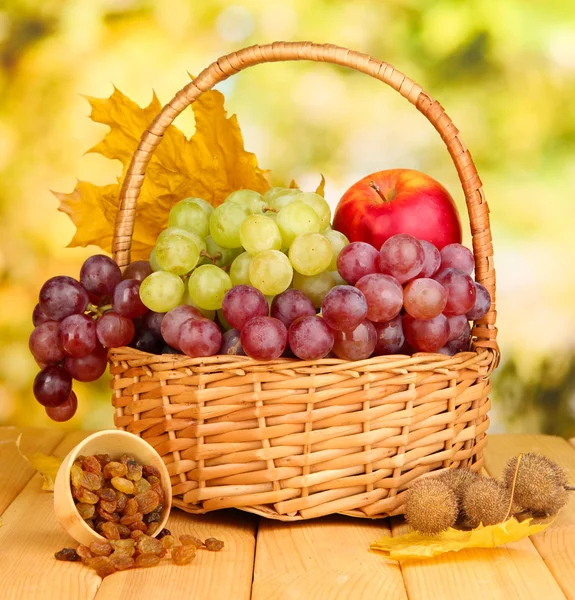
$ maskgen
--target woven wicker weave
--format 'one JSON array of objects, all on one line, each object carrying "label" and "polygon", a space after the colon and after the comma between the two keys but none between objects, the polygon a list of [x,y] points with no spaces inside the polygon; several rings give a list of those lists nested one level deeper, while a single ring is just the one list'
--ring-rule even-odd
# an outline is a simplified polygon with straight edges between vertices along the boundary
[{"label": "woven wicker weave", "polygon": [[[382,356],[356,362],[328,359],[307,362],[287,359],[261,363],[246,357],[220,356],[198,359],[177,355],[152,355],[126,347],[109,352],[116,426],[143,437],[162,455],[171,475],[175,505],[195,514],[233,506],[281,521],[304,519],[335,513],[371,518],[403,513],[403,494],[414,478],[434,469],[466,467],[480,470],[488,425],[490,374],[499,361],[494,301],[487,315],[473,326],[472,351],[451,356],[423,353],[407,356]],[[345,48],[300,41],[251,47],[218,59],[169,101],[143,135],[124,182],[114,235],[113,254],[121,268],[128,264],[137,201],[147,165],[165,130],[201,93],[247,67],[270,61],[311,60],[348,66],[390,85],[425,115],[443,139],[459,174],[469,212],[477,277],[495,299],[495,277],[488,209],[473,161],[445,110],[416,84],[389,65]]]}]

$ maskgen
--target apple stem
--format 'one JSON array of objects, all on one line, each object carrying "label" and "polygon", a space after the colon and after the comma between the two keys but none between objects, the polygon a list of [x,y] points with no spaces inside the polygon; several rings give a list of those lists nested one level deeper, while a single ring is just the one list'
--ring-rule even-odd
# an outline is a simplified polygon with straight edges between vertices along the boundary
[{"label": "apple stem", "polygon": [[375,190],[377,194],[381,197],[384,202],[388,202],[388,200],[385,196],[381,190],[381,189],[374,181],[370,181],[369,184],[370,187]]}]

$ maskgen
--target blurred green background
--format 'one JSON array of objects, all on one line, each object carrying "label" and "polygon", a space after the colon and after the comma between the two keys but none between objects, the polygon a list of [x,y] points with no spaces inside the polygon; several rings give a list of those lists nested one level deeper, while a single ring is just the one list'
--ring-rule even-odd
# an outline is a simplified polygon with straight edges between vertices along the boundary
[{"label": "blurred green background", "polygon": [[[4,0],[0,8],[0,205],[2,234],[0,240],[0,424],[93,428],[112,427],[112,412],[107,377],[95,384],[76,385],[80,410],[70,423],[54,425],[32,398],[31,384],[37,368],[27,348],[32,312],[41,283],[55,274],[78,275],[80,263],[97,249],[65,249],[75,230],[49,190],[72,191],[77,178],[100,184],[111,183],[120,172],[120,164],[86,152],[107,130],[88,119],[89,107],[82,94],[105,98],[115,86],[143,106],[149,103],[153,89],[164,103],[196,73],[219,56],[246,45],[282,40],[309,40],[346,46],[386,60],[418,82],[448,110],[476,161],[490,206],[496,258],[498,324],[504,361],[494,377],[493,431],[537,431],[575,436],[575,246],[573,239],[575,212],[575,8],[571,0],[473,0],[354,0],[251,0],[198,2],[183,0]],[[333,207],[351,183],[371,172],[394,167],[416,168],[430,174],[451,189],[465,220],[463,197],[456,173],[437,133],[409,103],[380,83],[365,76],[323,64],[295,63],[258,66],[221,84],[229,112],[237,112],[247,148],[257,154],[261,166],[272,170],[276,184],[295,178],[303,189],[314,189],[322,172],[327,179],[326,196]],[[177,123],[188,134],[193,133],[193,116],[188,109]]]}]

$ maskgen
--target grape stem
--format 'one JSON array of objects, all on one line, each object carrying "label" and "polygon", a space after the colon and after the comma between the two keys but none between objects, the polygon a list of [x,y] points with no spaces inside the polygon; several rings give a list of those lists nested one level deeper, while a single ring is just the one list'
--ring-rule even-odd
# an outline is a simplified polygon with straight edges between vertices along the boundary
[{"label": "grape stem", "polygon": [[221,258],[222,254],[220,252],[216,252],[212,257],[205,249],[200,252],[200,256],[205,257],[212,261],[212,264],[216,264],[217,260]]},{"label": "grape stem", "polygon": [[263,208],[263,213],[270,212],[276,213],[280,212],[278,210],[271,207],[267,207],[267,206]]}]

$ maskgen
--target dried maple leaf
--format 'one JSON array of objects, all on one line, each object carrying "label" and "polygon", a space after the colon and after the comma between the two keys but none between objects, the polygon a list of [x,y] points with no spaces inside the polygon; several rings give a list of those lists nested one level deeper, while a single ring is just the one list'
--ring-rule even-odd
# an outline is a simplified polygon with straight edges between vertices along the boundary
[{"label": "dried maple leaf", "polygon": [[54,484],[58,470],[62,462],[62,459],[41,453],[33,453],[28,455],[24,454],[20,448],[22,434],[20,434],[16,441],[16,447],[21,456],[36,470],[42,475],[43,479],[42,489],[46,491],[54,491]]},{"label": "dried maple leaf", "polygon": [[489,526],[481,525],[470,531],[458,530],[451,528],[435,536],[430,537],[416,532],[411,532],[398,537],[385,537],[371,544],[370,548],[383,553],[387,557],[395,560],[417,558],[429,558],[446,552],[462,550],[468,548],[494,548],[509,543],[517,541],[545,530],[552,522],[534,524],[530,518],[520,522],[513,517],[504,522]]},{"label": "dried maple leaf", "polygon": [[[204,93],[192,105],[197,130],[189,140],[175,125],[169,127],[150,161],[139,198],[132,244],[132,259],[147,259],[160,231],[166,227],[169,211],[177,201],[190,196],[201,197],[217,207],[233,190],[244,188],[264,192],[270,187],[263,170],[259,168],[255,155],[245,150],[241,131],[235,116],[227,117],[222,93],[213,90]],[[67,214],[76,226],[77,230],[69,246],[97,245],[107,252],[111,251],[114,224],[119,202],[120,188],[130,161],[142,134],[162,107],[155,94],[147,107],[142,108],[115,88],[112,95],[106,99],[87,98],[92,108],[90,118],[111,128],[104,138],[89,151],[121,161],[124,171],[116,184],[97,186],[88,182],[79,181],[72,193],[54,193],[60,201],[59,210]]]}]

